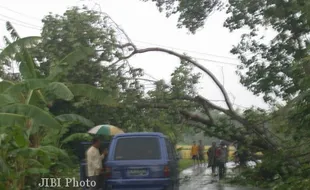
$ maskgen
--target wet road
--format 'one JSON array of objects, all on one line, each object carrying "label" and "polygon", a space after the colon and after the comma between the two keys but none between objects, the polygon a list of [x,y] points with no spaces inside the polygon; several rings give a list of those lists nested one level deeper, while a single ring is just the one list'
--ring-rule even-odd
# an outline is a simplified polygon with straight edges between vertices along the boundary
[{"label": "wet road", "polygon": [[211,170],[210,168],[202,167],[197,167],[193,168],[193,167],[183,171],[180,176],[181,180],[181,185],[180,190],[263,190],[259,188],[249,187],[232,186],[228,184],[224,184],[220,182],[217,181],[218,177],[213,177],[209,174],[211,174]]}]

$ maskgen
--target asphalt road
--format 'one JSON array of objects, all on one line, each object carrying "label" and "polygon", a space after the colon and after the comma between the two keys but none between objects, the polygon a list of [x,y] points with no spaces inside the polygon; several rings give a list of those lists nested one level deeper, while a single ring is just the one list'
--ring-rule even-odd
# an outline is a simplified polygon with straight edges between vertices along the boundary
[{"label": "asphalt road", "polygon": [[183,171],[180,176],[181,180],[180,182],[181,184],[180,190],[263,190],[259,188],[248,187],[232,186],[219,182],[217,177],[212,177],[211,174],[211,169],[209,168],[204,167],[200,166],[202,167],[192,167]]}]

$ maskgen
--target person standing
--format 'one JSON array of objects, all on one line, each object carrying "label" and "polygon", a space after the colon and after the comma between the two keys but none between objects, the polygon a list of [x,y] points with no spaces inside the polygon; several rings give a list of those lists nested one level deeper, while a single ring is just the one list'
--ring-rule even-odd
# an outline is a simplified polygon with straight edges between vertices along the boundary
[{"label": "person standing", "polygon": [[220,146],[217,150],[216,152],[217,162],[218,160],[219,179],[222,179],[224,176],[226,172],[226,163],[228,159],[228,151],[226,146],[224,142],[222,141],[221,140]]},{"label": "person standing", "polygon": [[191,149],[191,153],[192,159],[194,163],[194,167],[196,164],[195,163],[199,164],[198,157],[199,148],[197,144],[196,145],[196,141],[193,141],[193,144]]},{"label": "person standing", "polygon": [[203,164],[204,167],[206,163],[205,164],[204,151],[205,147],[202,142],[202,140],[199,140],[199,151],[198,155],[201,166]]},{"label": "person standing", "polygon": [[95,187],[91,187],[91,189],[97,190],[100,186],[100,181],[99,177],[103,169],[102,168],[102,162],[104,158],[104,154],[100,154],[99,150],[100,146],[100,140],[96,138],[94,138],[92,142],[92,146],[88,149],[86,153],[87,171],[87,175],[91,181],[95,181],[96,185]]},{"label": "person standing", "polygon": [[[103,153],[104,157],[102,161],[102,165],[104,169],[105,168],[105,164],[108,157],[108,148],[104,148]],[[100,186],[103,190],[105,186],[105,177],[104,173],[102,173],[98,176],[100,177],[99,182],[101,186]]]},{"label": "person standing", "polygon": [[216,151],[217,147],[216,146],[216,142],[212,142],[212,146],[209,148],[207,153],[208,157],[208,167],[212,167],[212,175],[215,175],[216,166],[217,162],[216,157]]}]

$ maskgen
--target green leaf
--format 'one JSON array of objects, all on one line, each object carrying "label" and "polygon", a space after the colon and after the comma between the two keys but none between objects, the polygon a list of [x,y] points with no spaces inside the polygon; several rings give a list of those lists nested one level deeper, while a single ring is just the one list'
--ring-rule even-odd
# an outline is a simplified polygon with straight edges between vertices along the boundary
[{"label": "green leaf", "polygon": [[27,164],[33,167],[43,167],[43,164],[38,161],[39,160],[33,159],[27,159]]},{"label": "green leaf", "polygon": [[46,79],[28,79],[23,82],[25,84],[27,89],[30,90],[35,90],[44,88],[51,83],[51,81]]},{"label": "green leaf", "polygon": [[35,90],[45,88],[50,82],[49,80],[41,79],[28,79],[20,83],[13,85],[12,85],[5,90],[4,93],[9,94],[14,94],[18,93],[27,92],[30,90]]},{"label": "green leaf", "polygon": [[0,113],[0,127],[11,126],[24,126],[26,122],[27,118],[24,116],[18,114],[10,113]]},{"label": "green leaf", "polygon": [[32,57],[26,49],[25,48],[22,53],[18,54],[20,59],[21,59],[21,64],[20,62],[19,68],[21,75],[23,79],[29,79],[36,78],[35,65],[35,64]]},{"label": "green leaf", "polygon": [[25,84],[19,83],[14,85],[13,85],[5,90],[4,93],[5,94],[7,94],[11,96],[19,102],[24,102],[25,98],[23,94],[24,92],[25,94],[27,90]]},{"label": "green leaf", "polygon": [[0,60],[10,57],[10,58],[14,58],[12,57],[21,50],[23,47],[27,47],[35,45],[41,40],[41,37],[37,36],[29,36],[31,37],[27,37],[19,39],[14,42],[10,44],[0,52]]},{"label": "green leaf", "polygon": [[19,147],[23,147],[27,145],[28,144],[28,140],[25,138],[27,138],[25,134],[24,134],[22,130],[13,131],[15,132],[14,139],[15,137],[15,141],[18,146]]},{"label": "green leaf", "polygon": [[46,105],[46,101],[39,89],[45,88],[50,82],[49,80],[41,79],[28,79],[24,81],[24,82],[13,85],[8,88],[3,92],[6,94],[7,94],[15,99],[15,102],[24,102],[25,97],[24,96],[23,94],[27,93],[30,90],[35,90],[31,98],[31,102],[35,102],[36,105],[40,105],[36,103],[39,102],[44,102]]},{"label": "green leaf", "polygon": [[45,98],[41,92],[41,90],[35,90],[32,95],[30,100],[29,104],[34,105],[42,109],[45,109],[48,103],[47,102]]},{"label": "green leaf", "polygon": [[30,168],[26,170],[26,173],[29,174],[45,174],[49,173],[49,170],[44,168]]},{"label": "green leaf", "polygon": [[0,107],[6,105],[11,104],[16,102],[14,98],[11,98],[13,97],[5,94],[0,94]]},{"label": "green leaf", "polygon": [[59,78],[63,75],[65,75],[67,68],[68,70],[68,65],[63,64],[56,62],[58,63],[53,63],[50,67],[50,73],[48,77],[46,78],[49,80],[55,81],[59,80]]},{"label": "green leaf", "polygon": [[12,95],[23,92],[26,92],[25,84],[21,83],[19,83],[14,85],[13,85],[7,88],[3,93]]},{"label": "green leaf", "polygon": [[66,122],[78,122],[82,124],[87,126],[92,127],[95,125],[92,121],[87,119],[82,116],[75,114],[64,114],[62,115],[56,116],[55,118],[61,122],[63,123]]},{"label": "green leaf", "polygon": [[93,138],[92,137],[90,134],[86,133],[76,133],[74,134],[73,134],[65,138],[62,142],[62,144],[65,144],[69,142],[76,141],[89,141]]},{"label": "green leaf", "polygon": [[43,156],[48,155],[48,152],[41,149],[41,147],[39,148],[35,148],[23,147],[25,148],[20,148],[12,150],[9,154],[12,156],[21,156],[25,158],[32,158],[38,156]]},{"label": "green leaf", "polygon": [[67,63],[69,65],[73,63],[77,63],[77,62],[86,58],[90,55],[93,55],[95,52],[93,48],[87,47],[80,47],[76,49],[76,50],[69,54],[59,62],[62,63]]},{"label": "green leaf", "polygon": [[[6,28],[9,33],[10,33],[11,37],[13,40],[13,41],[17,41],[15,40],[20,39],[20,37],[16,30],[11,23],[12,22],[7,21],[6,24]],[[5,40],[9,43],[6,44],[8,44],[12,43],[8,40]]]},{"label": "green leaf", "polygon": [[14,85],[14,83],[13,82],[4,80],[5,81],[1,81],[0,84],[0,93],[3,93],[5,90]]},{"label": "green leaf", "polygon": [[1,146],[8,136],[8,135],[4,133],[0,133],[0,146]]},{"label": "green leaf", "polygon": [[71,66],[76,64],[79,61],[83,60],[89,56],[90,55],[94,54],[94,50],[92,48],[86,47],[81,47],[69,54],[58,63],[54,63],[54,65],[52,65],[50,70],[50,74],[47,79],[52,80],[56,80],[60,75],[64,73],[66,69],[67,69]]},{"label": "green leaf", "polygon": [[1,157],[0,158],[0,173],[3,174],[9,172],[9,168],[7,164],[5,159]]},{"label": "green leaf", "polygon": [[19,72],[20,72],[23,79],[34,78],[36,78],[35,64],[33,59],[27,49],[31,47],[38,42],[41,37],[35,37],[31,36],[33,37],[29,37],[18,39],[14,42],[8,45],[0,54],[0,60],[6,60],[9,58],[16,60],[18,60],[18,62],[20,62],[19,68]]},{"label": "green leaf", "polygon": [[48,154],[53,154],[59,156],[68,157],[68,155],[66,151],[62,149],[56,147],[54,146],[49,145],[45,146],[41,146],[40,149],[44,151],[50,153]]},{"label": "green leaf", "polygon": [[90,85],[84,84],[72,84],[74,85],[70,85],[69,88],[74,95],[74,96],[79,97],[85,97],[98,102],[101,104],[110,106],[114,106],[116,105],[116,101],[111,94],[111,93],[103,89],[99,89]]},{"label": "green leaf", "polygon": [[56,128],[61,128],[61,126],[60,124],[52,115],[45,111],[37,107],[32,105],[18,104],[13,104],[15,105],[11,105],[5,106],[0,109],[2,113],[8,113],[17,114],[25,117],[30,118],[33,120],[33,125],[40,126],[44,126]]},{"label": "green leaf", "polygon": [[60,99],[68,101],[72,100],[74,97],[74,96],[70,90],[64,83],[56,82],[51,82],[46,88],[47,95],[48,94],[54,94],[56,97],[56,99]]}]

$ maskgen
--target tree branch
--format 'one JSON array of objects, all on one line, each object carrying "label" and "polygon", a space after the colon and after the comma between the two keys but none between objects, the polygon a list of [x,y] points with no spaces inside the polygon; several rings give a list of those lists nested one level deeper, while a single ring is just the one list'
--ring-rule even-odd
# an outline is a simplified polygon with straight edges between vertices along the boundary
[{"label": "tree branch", "polygon": [[260,127],[250,123],[243,118],[239,115],[233,111],[229,110],[227,110],[221,107],[214,104],[207,99],[202,96],[199,95],[194,98],[188,97],[183,97],[183,99],[190,100],[195,100],[200,102],[202,101],[208,106],[213,109],[220,111],[224,113],[228,116],[235,119],[245,126],[248,130],[252,131],[257,134],[260,138],[267,142],[271,147],[273,149],[277,149],[278,147],[277,143],[272,140],[273,139],[268,138],[264,130],[263,131]]},{"label": "tree branch", "polygon": [[[150,52],[161,52],[169,54],[175,56],[192,64],[200,69],[208,75],[214,82],[218,87],[222,93],[224,97],[226,105],[227,105],[228,109],[223,108],[214,104],[205,98],[199,95],[194,98],[203,104],[204,108],[210,107],[210,108],[218,110],[235,119],[244,125],[248,130],[252,130],[255,133],[267,143],[268,143],[273,150],[275,150],[278,148],[278,144],[271,139],[267,137],[264,131],[259,128],[259,126],[256,126],[250,123],[243,118],[234,111],[232,104],[230,100],[227,92],[221,82],[217,79],[213,73],[203,66],[188,56],[166,49],[162,48],[155,47],[142,49],[138,49],[133,43],[128,43],[123,45],[119,45],[116,47],[123,48],[131,48],[128,50],[133,51],[129,55],[119,58],[119,61],[123,60],[128,59],[135,55]],[[194,115],[190,115],[189,112],[183,112],[182,115],[198,120],[203,119]],[[211,120],[208,120],[208,123],[211,123],[212,118]],[[209,108],[205,111],[208,113]],[[202,122],[206,122],[205,120],[201,120]]]},{"label": "tree branch", "polygon": [[[242,144],[246,144],[246,141],[245,134],[235,135],[237,134],[229,135],[225,135],[217,133],[216,134],[209,129],[208,127],[204,127],[201,123],[197,123],[196,121],[187,121],[186,123],[196,128],[198,128],[202,130],[207,134],[210,136],[213,136],[220,139],[224,139],[228,141],[237,141],[237,142]],[[253,150],[258,150],[267,149],[267,146],[262,141],[258,139],[254,139],[251,144],[247,144],[249,145],[247,146]],[[220,127],[215,124],[212,126],[218,127]]]},{"label": "tree branch", "polygon": [[[200,116],[200,115],[192,113],[192,112],[181,110],[176,110],[181,114],[185,117],[185,118],[202,123],[206,125],[213,125],[213,124],[210,120]],[[161,104],[155,103],[157,104],[147,103],[140,103],[136,105],[139,108],[152,108],[169,109],[170,107],[170,106],[166,104]]]},{"label": "tree branch", "polygon": [[163,52],[178,57],[183,60],[187,61],[200,69],[208,75],[214,82],[218,87],[222,93],[224,97],[226,104],[229,110],[229,111],[234,112],[234,110],[232,104],[230,100],[227,92],[224,87],[221,83],[212,72],[200,64],[198,63],[188,56],[184,55],[178,53],[167,49],[156,47],[141,49],[137,49],[137,48],[134,44],[130,43],[128,43],[123,45],[117,46],[120,48],[124,48],[128,47],[133,49],[132,53],[131,53],[127,56],[125,56],[119,59],[118,61],[131,58],[132,56],[136,54],[140,54],[150,52]]}]

